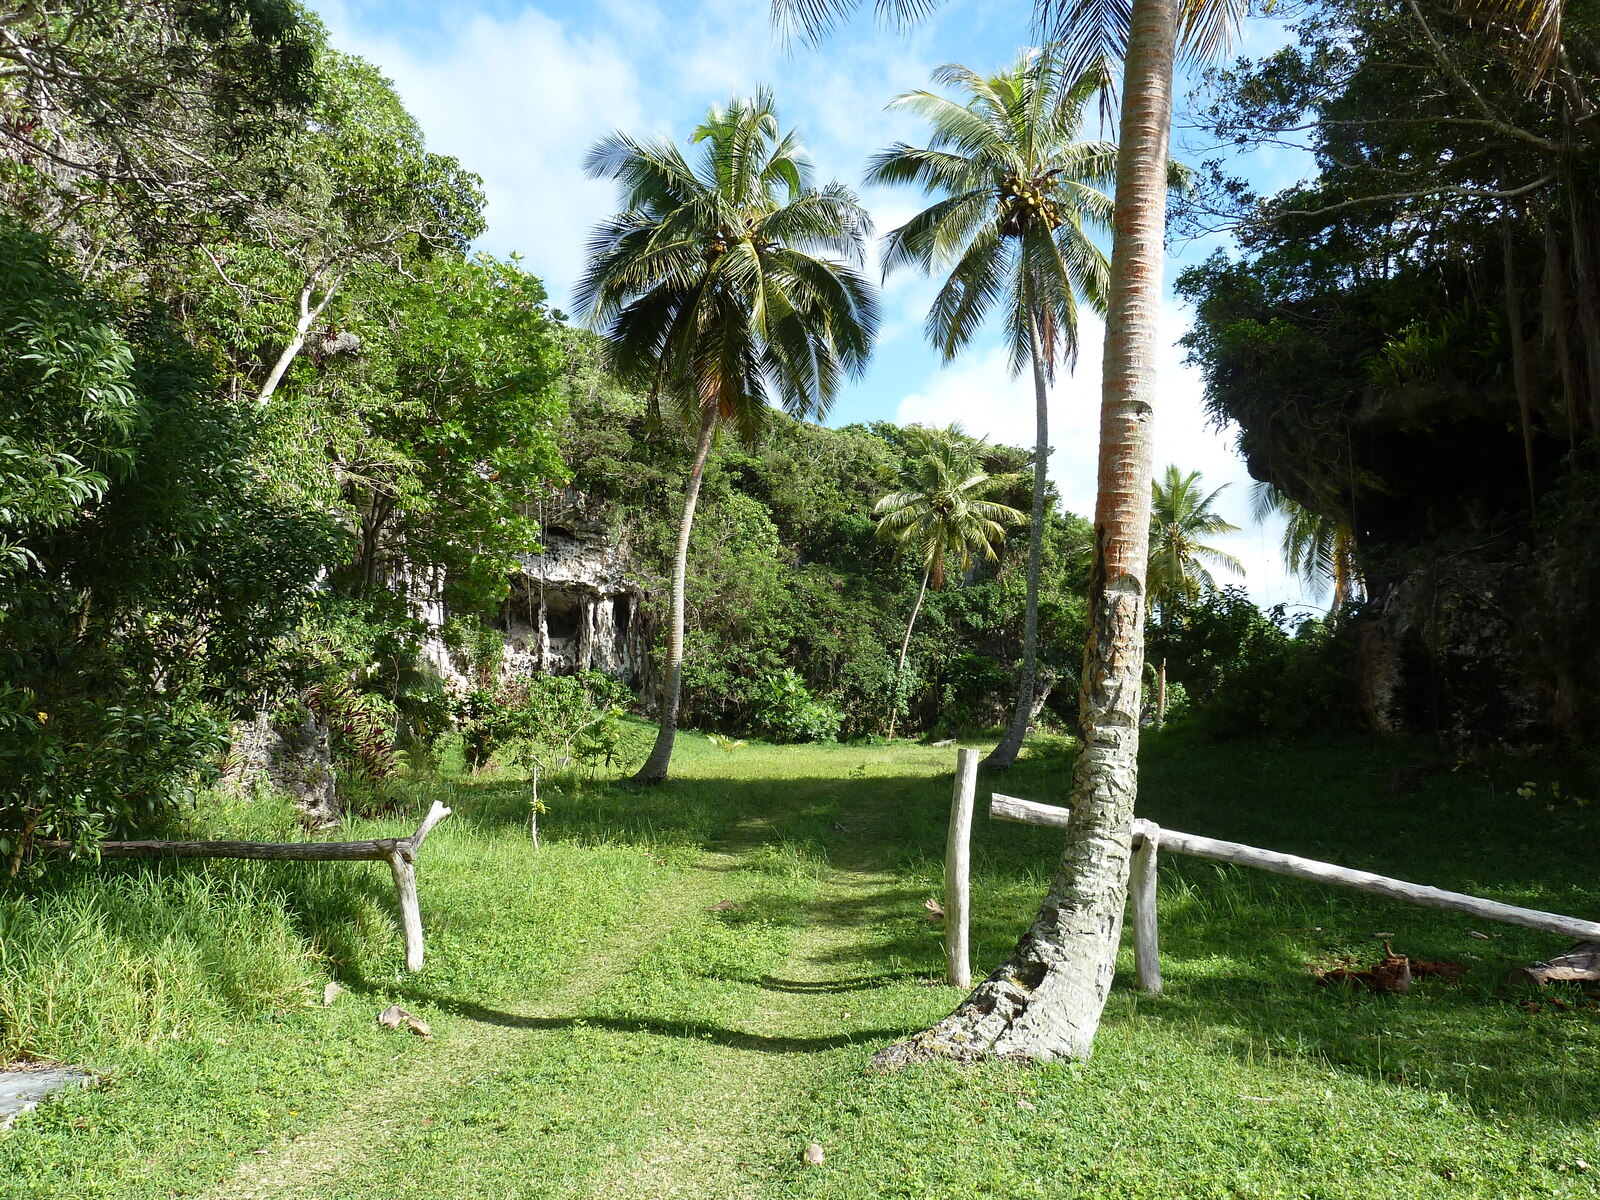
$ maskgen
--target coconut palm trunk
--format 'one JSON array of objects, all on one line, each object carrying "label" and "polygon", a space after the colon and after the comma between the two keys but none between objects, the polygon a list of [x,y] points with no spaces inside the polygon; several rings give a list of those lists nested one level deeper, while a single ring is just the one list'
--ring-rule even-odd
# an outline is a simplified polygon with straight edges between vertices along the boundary
[{"label": "coconut palm trunk", "polygon": [[1344,612],[1353,601],[1355,593],[1354,543],[1353,536],[1348,526],[1342,525],[1334,533],[1333,552],[1333,600],[1329,616],[1336,616]]},{"label": "coconut palm trunk", "polygon": [[876,1063],[886,1067],[937,1056],[969,1059],[987,1056],[1082,1059],[1089,1055],[1112,978],[1126,893],[1136,786],[1152,463],[1151,423],[1164,245],[1166,183],[1179,0],[1133,0],[1125,67],[1104,369],[1095,554],[1089,593],[1089,631],[1079,697],[1079,739],[1065,848],[1042,908],[1007,960],[938,1026],[879,1052]]},{"label": "coconut palm trunk", "polygon": [[932,570],[932,564],[928,564],[924,569],[918,594],[909,618],[898,659],[895,680],[895,689],[886,736],[892,738],[895,734],[902,681],[912,633],[926,594]]},{"label": "coconut palm trunk", "polygon": [[992,769],[1007,769],[1014,763],[1021,749],[1034,713],[1038,643],[1038,602],[1045,517],[1048,459],[1050,453],[1047,381],[1038,326],[1037,308],[1029,298],[1029,338],[1036,405],[1036,437],[1031,521],[1026,586],[1024,632],[1015,711],[1008,731],[1000,743],[985,759],[982,765]]},{"label": "coconut palm trunk", "polygon": [[694,460],[688,480],[675,550],[671,588],[666,657],[662,678],[658,735],[649,757],[633,778],[636,783],[659,784],[667,778],[674,745],[680,707],[685,619],[687,560],[693,521],[706,463],[718,421],[718,408],[713,400],[704,406]]}]

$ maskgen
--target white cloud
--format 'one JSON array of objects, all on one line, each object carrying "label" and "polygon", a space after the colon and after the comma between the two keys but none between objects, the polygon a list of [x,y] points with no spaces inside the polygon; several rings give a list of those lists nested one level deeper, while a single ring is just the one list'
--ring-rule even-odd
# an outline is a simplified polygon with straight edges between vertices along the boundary
[{"label": "white cloud", "polygon": [[[1257,526],[1250,513],[1250,477],[1235,447],[1235,432],[1218,430],[1210,421],[1203,404],[1204,384],[1197,370],[1183,362],[1184,351],[1176,343],[1188,324],[1177,304],[1163,305],[1154,437],[1157,472],[1172,462],[1185,471],[1199,470],[1207,487],[1228,486],[1218,498],[1217,509],[1241,531],[1214,539],[1217,545],[1242,561],[1246,572],[1242,582],[1260,604],[1305,602],[1299,582],[1286,574],[1278,549],[1280,525]],[[936,425],[958,422],[970,433],[987,435],[993,441],[1025,446],[1033,444],[1035,417],[1031,376],[1011,377],[1003,347],[992,346],[931,375],[918,390],[903,397],[896,411],[897,422]],[[1058,378],[1050,394],[1051,474],[1068,510],[1088,517],[1093,512],[1097,483],[1099,406],[1103,324],[1089,317],[1081,327],[1082,351],[1075,374]]]},{"label": "white cloud", "polygon": [[485,245],[499,251],[522,250],[531,270],[550,281],[553,299],[564,306],[581,269],[586,233],[598,216],[613,210],[613,185],[584,179],[579,164],[594,140],[617,127],[647,133],[659,123],[647,117],[639,71],[613,39],[579,34],[546,14],[530,8],[503,20],[480,14],[453,28],[451,36],[423,52],[343,21],[340,10],[326,12],[338,46],[376,62],[393,81],[404,103],[425,130],[430,149],[455,156],[484,179],[490,232]]}]

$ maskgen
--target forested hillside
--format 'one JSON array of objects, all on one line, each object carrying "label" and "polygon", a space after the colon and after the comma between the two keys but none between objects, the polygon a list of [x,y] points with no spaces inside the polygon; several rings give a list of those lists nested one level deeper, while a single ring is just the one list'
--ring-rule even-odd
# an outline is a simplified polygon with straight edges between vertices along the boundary
[{"label": "forested hillside", "polygon": [[[483,227],[480,183],[463,164],[429,151],[417,126],[374,66],[336,51],[310,15],[271,0],[94,8],[10,56],[0,99],[0,365],[0,664],[0,848],[14,873],[37,840],[83,842],[143,826],[226,765],[236,723],[255,719],[326,742],[348,784],[378,780],[480,706],[503,700],[497,630],[515,582],[562,503],[577,502],[605,532],[639,596],[640,643],[652,653],[692,435],[608,373],[600,343],[553,312],[522,259],[497,260],[468,249]],[[911,454],[893,426],[830,430],[773,412],[751,445],[726,436],[713,448],[692,549],[686,719],[709,728],[803,740],[988,725],[1002,721],[1019,645],[1022,590],[1015,530],[996,560],[949,572],[922,605],[903,672],[897,655],[918,591],[921,560],[876,537],[873,510]],[[1051,513],[1044,573],[1043,661],[1063,705],[1081,651],[1085,524]],[[1026,452],[957,438],[1005,488],[996,498],[1027,509]],[[425,643],[442,641],[469,684],[452,689],[420,657]],[[632,682],[651,700],[649,663]]]},{"label": "forested hillside", "polygon": [[[789,670],[841,717],[840,733],[849,738],[883,732],[896,706],[896,658],[918,588],[921,563],[877,537],[873,505],[890,490],[911,449],[900,429],[888,424],[828,429],[773,412],[753,447],[727,435],[712,450],[691,548],[689,635],[685,684],[690,722],[728,730],[764,732],[761,718]],[[607,381],[590,338],[576,333],[569,340],[571,414],[560,438],[572,470],[571,483],[615,530],[650,601],[643,612],[657,623],[690,439],[666,418],[653,429],[642,399]],[[925,600],[916,625],[899,708],[912,729],[953,730],[1001,722],[1013,677],[1004,667],[1018,655],[1026,530],[1013,532],[997,563],[977,562],[965,576],[957,571]],[[1047,544],[1044,620],[1047,665],[1070,683],[1052,695],[1071,708],[1071,680],[1082,654],[1082,593],[1087,564],[1087,522],[1052,511]],[[1025,450],[980,446],[981,465],[993,475],[1016,476],[1031,460]],[[996,498],[1026,507],[1026,481],[1013,478]]]}]

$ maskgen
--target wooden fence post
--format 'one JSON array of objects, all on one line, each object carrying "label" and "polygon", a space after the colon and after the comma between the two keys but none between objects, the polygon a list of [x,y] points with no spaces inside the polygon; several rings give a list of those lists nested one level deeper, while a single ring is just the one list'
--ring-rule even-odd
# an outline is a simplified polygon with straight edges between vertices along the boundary
[{"label": "wooden fence post", "polygon": [[979,755],[975,748],[962,748],[958,752],[947,843],[945,889],[945,921],[948,983],[964,989],[971,987],[969,940],[970,880],[970,845]]},{"label": "wooden fence post", "polygon": [[1142,838],[1133,851],[1130,878],[1130,896],[1133,907],[1136,979],[1141,990],[1150,995],[1160,995],[1162,987],[1158,947],[1157,908],[1157,858],[1161,832],[1156,824],[1146,821]]},{"label": "wooden fence post", "polygon": [[[95,848],[101,858],[171,857],[218,858],[276,861],[388,861],[393,875],[401,914],[408,971],[419,971],[424,961],[423,935],[414,868],[417,853],[432,829],[453,811],[436,799],[414,834],[407,838],[388,838],[349,842],[266,843],[225,841],[160,842],[156,841],[104,841]],[[40,850],[74,852],[72,843],[51,841],[36,844]]]},{"label": "wooden fence post", "polygon": [[393,875],[401,917],[407,970],[411,972],[420,971],[424,961],[424,944],[414,865],[399,848],[389,852],[388,859]]}]

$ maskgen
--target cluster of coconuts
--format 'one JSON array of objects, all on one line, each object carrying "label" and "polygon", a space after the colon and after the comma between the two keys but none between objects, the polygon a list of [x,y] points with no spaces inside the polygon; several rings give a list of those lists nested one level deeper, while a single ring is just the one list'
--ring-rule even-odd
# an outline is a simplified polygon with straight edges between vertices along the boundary
[{"label": "cluster of coconuts", "polygon": [[749,240],[758,252],[768,250],[774,243],[769,239],[762,239],[754,236],[755,222],[749,222],[742,234],[726,227],[721,228],[703,244],[701,254],[707,264],[713,263],[726,253],[732,243],[738,240]]},{"label": "cluster of coconuts", "polygon": [[1046,228],[1053,229],[1061,223],[1058,205],[1046,192],[1044,187],[1034,180],[1009,177],[1004,180],[999,189],[1002,208],[1006,215],[1006,226],[1018,232],[1036,223],[1042,223]]}]

